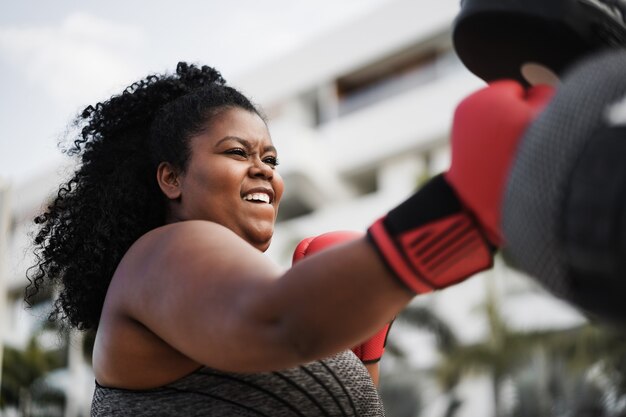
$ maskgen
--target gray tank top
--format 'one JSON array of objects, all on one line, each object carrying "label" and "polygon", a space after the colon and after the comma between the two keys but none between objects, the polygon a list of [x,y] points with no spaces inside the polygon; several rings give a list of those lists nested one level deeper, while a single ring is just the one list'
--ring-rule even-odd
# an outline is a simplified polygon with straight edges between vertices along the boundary
[{"label": "gray tank top", "polygon": [[128,390],[104,387],[96,384],[91,413],[91,417],[108,417],[131,416],[140,417],[173,416],[266,416],[271,417],[312,416],[384,416],[383,408],[376,389],[366,369],[358,358],[350,350],[329,358],[282,371],[250,374],[227,373],[204,367],[176,381],[158,388],[147,390]]}]

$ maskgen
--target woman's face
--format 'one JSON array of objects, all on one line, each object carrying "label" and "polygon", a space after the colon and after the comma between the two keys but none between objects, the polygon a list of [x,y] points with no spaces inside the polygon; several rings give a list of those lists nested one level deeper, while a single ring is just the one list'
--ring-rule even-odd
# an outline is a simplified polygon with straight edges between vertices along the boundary
[{"label": "woman's face", "polygon": [[267,250],[272,237],[279,204],[284,188],[283,180],[276,170],[277,160],[277,153],[273,145],[265,122],[255,113],[239,108],[229,108],[214,116],[207,131],[191,138],[189,143],[191,154],[186,171],[178,176],[179,197],[173,205],[171,212],[175,220],[194,220],[199,219],[212,221],[227,227],[254,246],[263,251]]}]

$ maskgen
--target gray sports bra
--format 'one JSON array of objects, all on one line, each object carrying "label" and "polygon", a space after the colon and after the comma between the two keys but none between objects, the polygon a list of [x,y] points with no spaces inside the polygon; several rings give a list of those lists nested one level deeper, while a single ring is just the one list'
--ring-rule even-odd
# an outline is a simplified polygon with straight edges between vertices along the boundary
[{"label": "gray sports bra", "polygon": [[270,417],[313,416],[385,416],[377,391],[367,371],[358,358],[349,350],[330,358],[282,371],[251,374],[226,373],[203,367],[176,381],[158,388],[147,390],[127,390],[104,387],[96,384],[92,405],[91,417],[103,417],[134,416],[139,417],[172,416],[266,416]]}]

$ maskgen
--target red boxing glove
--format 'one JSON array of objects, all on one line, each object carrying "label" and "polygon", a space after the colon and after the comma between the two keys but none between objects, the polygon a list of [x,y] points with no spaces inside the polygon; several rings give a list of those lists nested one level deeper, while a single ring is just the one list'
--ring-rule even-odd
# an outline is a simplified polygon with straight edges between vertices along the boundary
[{"label": "red boxing glove", "polygon": [[507,80],[495,82],[465,99],[456,109],[452,134],[452,166],[446,174],[434,177],[411,197],[377,221],[368,230],[368,237],[394,275],[414,293],[425,293],[455,284],[474,274],[492,266],[494,250],[501,242],[499,223],[500,205],[506,179],[518,143],[526,128],[552,95],[553,89],[547,86],[536,86],[526,92],[521,85],[514,81]]},{"label": "red boxing glove", "polygon": [[329,247],[361,238],[365,235],[361,232],[353,231],[334,231],[315,236],[309,237],[302,240],[297,246],[292,257],[292,264],[293,264],[305,257]]},{"label": "red boxing glove", "polygon": [[539,85],[526,90],[518,82],[510,80],[501,80],[493,83],[463,100],[456,109],[451,137],[451,166],[445,177],[465,206],[475,215],[491,243],[499,246],[503,243],[500,227],[501,203],[506,182],[519,141],[527,128],[545,106],[554,93],[554,89],[546,85]]},{"label": "red boxing glove", "polygon": [[359,359],[365,364],[372,364],[380,361],[384,353],[387,341],[387,337],[393,321],[393,320],[382,327],[377,333],[361,344],[352,348],[352,350]]},{"label": "red boxing glove", "polygon": [[[309,256],[326,248],[357,239],[363,237],[365,233],[353,231],[336,231],[326,233],[316,237],[311,237],[303,239],[297,246],[292,257],[292,263],[294,264],[306,256]],[[361,344],[351,349],[359,359],[366,364],[378,362],[382,357],[386,343],[387,335],[392,324],[390,322],[369,339]]]}]

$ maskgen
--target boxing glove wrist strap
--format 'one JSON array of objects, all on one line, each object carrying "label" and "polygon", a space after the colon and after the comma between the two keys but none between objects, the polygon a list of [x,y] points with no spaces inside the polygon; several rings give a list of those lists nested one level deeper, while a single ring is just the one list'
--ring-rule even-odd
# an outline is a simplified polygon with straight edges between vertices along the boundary
[{"label": "boxing glove wrist strap", "polygon": [[455,193],[441,174],[432,179],[416,193],[373,224],[368,230],[368,238],[377,250],[388,267],[401,282],[415,293],[426,293],[455,284],[476,273],[492,266],[494,249],[486,239],[473,217],[464,210]]}]

